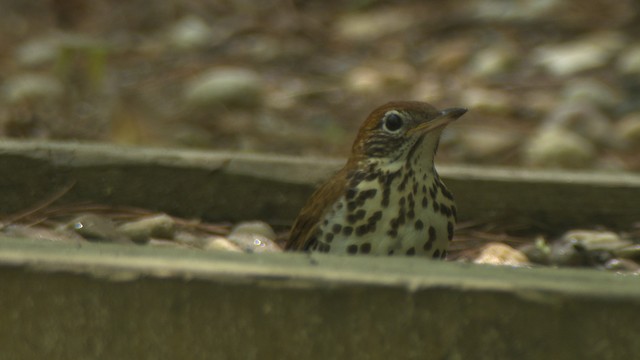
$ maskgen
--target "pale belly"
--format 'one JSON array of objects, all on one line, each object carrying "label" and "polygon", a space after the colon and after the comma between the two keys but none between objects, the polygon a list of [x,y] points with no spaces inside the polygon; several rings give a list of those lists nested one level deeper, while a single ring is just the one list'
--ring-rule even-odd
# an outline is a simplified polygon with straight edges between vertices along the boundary
[{"label": "pale belly", "polygon": [[406,255],[414,255],[438,258],[444,258],[453,235],[456,219],[456,209],[451,195],[442,184],[432,176],[421,183],[422,178],[413,178],[403,186],[399,186],[400,179],[392,183],[391,190],[386,195],[376,184],[376,180],[360,183],[356,191],[349,192],[339,200],[325,216],[316,234],[316,242],[310,250],[337,254]]}]

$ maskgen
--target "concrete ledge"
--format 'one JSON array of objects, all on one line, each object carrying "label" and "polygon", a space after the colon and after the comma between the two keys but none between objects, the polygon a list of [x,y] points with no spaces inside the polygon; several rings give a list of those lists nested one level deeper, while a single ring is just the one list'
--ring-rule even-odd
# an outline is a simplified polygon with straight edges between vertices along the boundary
[{"label": "concrete ledge", "polygon": [[357,258],[287,254],[249,255],[92,244],[79,247],[17,239],[0,239],[0,325],[0,349],[15,359],[45,358],[49,359],[162,358],[250,359],[265,358],[290,359],[557,359],[605,359],[634,358],[640,349],[636,336],[640,288],[637,278],[592,271],[501,268],[409,259]]},{"label": "concrete ledge", "polygon": [[[0,180],[0,190],[3,200],[0,204],[0,213],[11,213],[25,209],[68,186],[73,186],[59,203],[87,201],[104,204],[137,206],[187,217],[199,217],[209,220],[236,221],[246,219],[261,219],[276,224],[289,225],[318,182],[340,167],[344,161],[230,153],[122,147],[108,145],[10,141],[4,139],[0,145],[0,167],[4,173]],[[484,167],[441,167],[441,174],[456,197],[461,220],[523,219],[531,224],[539,224],[548,228],[559,228],[601,225],[628,230],[640,217],[640,176],[632,174],[605,174],[585,172],[563,172],[533,171]]]}]

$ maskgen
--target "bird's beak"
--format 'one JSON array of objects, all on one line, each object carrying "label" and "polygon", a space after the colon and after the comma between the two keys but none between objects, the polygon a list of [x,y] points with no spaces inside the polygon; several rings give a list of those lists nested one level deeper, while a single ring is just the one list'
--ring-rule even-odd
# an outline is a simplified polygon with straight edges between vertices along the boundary
[{"label": "bird's beak", "polygon": [[441,110],[437,116],[437,117],[432,120],[423,122],[414,128],[410,130],[410,134],[418,132],[423,134],[446,126],[451,122],[457,119],[467,112],[467,109],[463,108],[446,108],[448,109]]}]

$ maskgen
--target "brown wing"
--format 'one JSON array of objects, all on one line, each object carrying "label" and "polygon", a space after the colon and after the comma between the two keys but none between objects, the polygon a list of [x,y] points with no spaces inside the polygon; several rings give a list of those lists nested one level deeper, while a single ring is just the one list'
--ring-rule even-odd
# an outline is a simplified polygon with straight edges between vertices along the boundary
[{"label": "brown wing", "polygon": [[338,200],[343,193],[346,185],[346,166],[318,188],[307,201],[294,222],[289,238],[284,249],[291,250],[307,250],[311,244],[310,242],[320,222],[333,203]]}]

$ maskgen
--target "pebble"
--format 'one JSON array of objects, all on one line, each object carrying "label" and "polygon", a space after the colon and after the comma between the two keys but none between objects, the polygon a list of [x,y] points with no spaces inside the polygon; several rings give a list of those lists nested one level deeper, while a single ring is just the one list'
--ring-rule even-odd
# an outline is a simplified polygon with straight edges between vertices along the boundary
[{"label": "pebble", "polygon": [[622,140],[622,147],[629,150],[636,150],[640,149],[640,112],[635,112],[625,115],[621,120],[617,121],[614,127],[614,132],[616,135],[616,137]]},{"label": "pebble", "polygon": [[239,246],[223,237],[213,236],[205,239],[203,249],[210,251],[224,251],[237,252],[242,253],[243,251]]},{"label": "pebble", "polygon": [[233,228],[228,236],[228,239],[245,251],[251,253],[276,252],[282,252],[282,250],[275,242],[276,234],[268,224],[258,221],[240,223]]},{"label": "pebble", "polygon": [[469,65],[469,71],[472,76],[482,78],[491,77],[505,73],[516,60],[516,52],[512,49],[504,45],[491,47],[481,50],[474,55]]},{"label": "pebble", "polygon": [[618,33],[605,31],[588,35],[581,39],[575,41],[552,45],[544,45],[534,50],[533,55],[532,54],[534,63],[542,67],[548,72],[553,75],[560,76],[567,76],[588,70],[600,68],[606,65],[615,53],[617,51],[624,46],[625,42],[623,36]]},{"label": "pebble", "polygon": [[59,55],[59,39],[56,37],[40,37],[24,43],[16,50],[16,59],[18,63],[26,67],[36,67],[49,64],[53,64]]},{"label": "pebble", "polygon": [[102,242],[131,243],[131,240],[119,233],[116,224],[111,219],[95,214],[84,214],[78,216],[63,226],[63,228],[72,230],[86,239],[90,241]]},{"label": "pebble", "polygon": [[612,135],[612,125],[608,117],[604,115],[601,111],[590,103],[579,101],[565,102],[559,106],[550,113],[544,121],[543,128],[550,129],[555,128],[559,128],[578,135],[593,144],[608,146],[614,143]]},{"label": "pebble", "polygon": [[523,266],[529,264],[527,257],[522,252],[502,243],[489,243],[483,247],[480,254],[473,260],[474,263],[481,264],[516,266]]},{"label": "pebble", "polygon": [[245,222],[241,222],[234,226],[231,230],[230,234],[257,234],[265,237],[272,240],[276,240],[276,235],[274,231],[268,223],[261,221],[247,221]]},{"label": "pebble", "polygon": [[403,32],[413,26],[416,21],[415,15],[405,9],[398,7],[372,10],[364,12],[352,12],[341,17],[336,21],[334,30],[335,37],[343,41],[364,42],[372,41],[387,35]]},{"label": "pebble", "polygon": [[188,16],[175,22],[168,31],[168,40],[174,47],[182,49],[192,49],[204,46],[208,44],[212,37],[210,28],[206,22],[197,16]]},{"label": "pebble", "polygon": [[621,259],[615,258],[607,261],[603,266],[604,269],[612,271],[628,273],[628,272],[632,272],[636,274],[640,273],[640,264],[628,259]]},{"label": "pebble", "polygon": [[457,141],[459,149],[463,158],[470,160],[477,161],[487,160],[488,161],[495,161],[495,156],[506,153],[507,151],[516,147],[521,140],[519,134],[513,132],[506,129],[490,128],[482,128],[478,127],[472,129],[468,128],[458,133],[459,140]]},{"label": "pebble", "polygon": [[635,44],[628,47],[620,54],[616,65],[618,70],[619,71],[624,74],[640,74],[640,44]]},{"label": "pebble", "polygon": [[369,67],[356,67],[348,72],[345,78],[346,85],[348,89],[354,92],[364,94],[370,93],[371,94],[378,92],[383,88],[385,82],[384,77],[379,71]]},{"label": "pebble", "polygon": [[541,130],[532,136],[523,149],[525,161],[528,165],[539,167],[554,168],[585,168],[590,166],[596,161],[596,151],[594,145],[583,137],[572,132],[558,127]]},{"label": "pebble", "polygon": [[253,108],[258,106],[263,102],[264,85],[260,76],[255,72],[247,69],[239,68],[218,68],[201,74],[186,84],[184,92],[184,99],[187,105],[193,108],[200,109],[215,109],[221,106],[226,107],[242,107]]},{"label": "pebble", "polygon": [[54,229],[37,226],[27,226],[16,224],[10,225],[3,227],[1,232],[9,236],[56,242],[69,243],[79,243],[85,241],[84,238],[76,233],[64,228]]},{"label": "pebble", "polygon": [[473,111],[479,111],[487,113],[500,114],[508,114],[514,110],[508,95],[501,91],[478,88],[469,88],[463,92],[461,103],[462,103]]},{"label": "pebble", "polygon": [[581,102],[604,108],[613,108],[618,105],[623,101],[623,98],[619,91],[618,91],[611,86],[603,82],[593,78],[581,78],[571,80],[566,83],[561,96],[567,103],[576,102]]},{"label": "pebble", "polygon": [[504,1],[480,0],[469,4],[472,8],[472,13],[476,16],[484,20],[501,22],[506,21],[531,21],[540,18],[544,18],[549,16],[549,14],[555,15],[553,13],[561,2],[557,0],[533,1],[516,1],[518,2]]},{"label": "pebble", "polygon": [[560,266],[585,266],[600,265],[605,263],[614,257],[613,252],[618,249],[629,246],[632,242],[620,238],[618,234],[608,231],[580,230],[571,230],[566,233],[557,241],[552,245],[551,249],[550,260],[552,264]]},{"label": "pebble", "polygon": [[152,238],[172,239],[174,235],[176,226],[175,221],[173,218],[165,214],[149,216],[138,220],[124,223],[117,227],[118,232],[136,242],[140,243],[145,242]]},{"label": "pebble", "polygon": [[363,66],[357,67],[349,71],[345,77],[346,87],[351,91],[364,94],[371,94],[379,92],[386,86],[392,86],[396,85],[401,86],[410,85],[414,80],[416,76],[415,71],[409,66],[398,63],[389,63],[387,64],[378,64],[374,67],[370,66]]},{"label": "pebble", "polygon": [[614,255],[620,257],[620,258],[635,259],[640,260],[640,244],[636,243],[633,243],[622,247],[613,249],[612,251]]},{"label": "pebble", "polygon": [[6,81],[4,86],[6,97],[9,103],[17,103],[27,101],[39,101],[54,100],[60,97],[63,93],[63,86],[58,79],[52,76],[33,74],[23,74],[9,77]]}]

